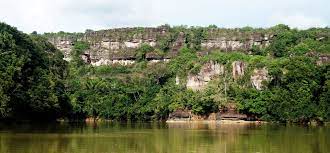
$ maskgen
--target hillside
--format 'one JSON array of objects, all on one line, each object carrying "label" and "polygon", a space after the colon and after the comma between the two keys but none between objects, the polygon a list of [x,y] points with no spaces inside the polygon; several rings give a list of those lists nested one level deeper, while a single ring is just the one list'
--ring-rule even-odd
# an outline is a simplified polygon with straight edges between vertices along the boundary
[{"label": "hillside", "polygon": [[[205,27],[188,27],[184,26],[172,27],[165,25],[154,28],[127,28],[103,30],[99,31],[88,30],[84,33],[47,33],[40,35],[30,34],[31,38],[38,36],[47,40],[63,53],[63,59],[67,61],[67,66],[63,67],[63,80],[62,99],[57,101],[68,105],[57,118],[62,118],[72,120],[83,120],[87,118],[117,120],[211,120],[226,119],[265,120],[271,121],[307,123],[314,120],[320,123],[330,120],[329,78],[330,28],[314,28],[306,30],[291,29],[285,25],[279,25],[266,29],[256,29],[248,27],[237,29],[224,29],[213,26]],[[1,105],[4,110],[15,112],[10,105]],[[33,109],[42,114],[42,110],[36,109],[40,103],[26,108]],[[10,90],[6,89],[1,92],[6,98]],[[24,100],[9,100],[8,103],[19,101],[24,102]],[[44,84],[44,88],[51,87],[52,84]],[[49,97],[46,93],[37,97]],[[19,42],[17,37],[13,37],[14,42]],[[9,50],[3,46],[1,52]],[[2,72],[8,68],[4,65]],[[1,33],[2,39],[7,37]],[[48,43],[44,42],[48,46],[53,46]]]}]

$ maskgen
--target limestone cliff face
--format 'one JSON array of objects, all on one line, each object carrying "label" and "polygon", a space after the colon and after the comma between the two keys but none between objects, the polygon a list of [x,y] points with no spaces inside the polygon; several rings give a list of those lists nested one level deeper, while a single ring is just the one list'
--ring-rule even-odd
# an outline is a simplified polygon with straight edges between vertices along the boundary
[{"label": "limestone cliff face", "polygon": [[68,36],[55,36],[53,37],[48,37],[49,42],[50,42],[58,49],[64,54],[64,60],[70,61],[71,60],[70,55],[72,48],[74,44],[72,43],[74,43],[74,39],[72,37]]},{"label": "limestone cliff face", "polygon": [[256,33],[254,34],[244,35],[244,36],[240,33],[235,34],[237,35],[230,36],[224,35],[226,34],[220,35],[213,35],[200,44],[204,50],[217,49],[225,51],[249,51],[253,46],[253,45],[262,47],[266,47],[268,46],[270,42],[269,41],[270,35],[265,35]]},{"label": "limestone cliff face", "polygon": [[244,62],[240,61],[234,61],[232,64],[232,75],[235,80],[244,75],[245,69],[246,68],[246,64]]},{"label": "limestone cliff face", "polygon": [[[212,61],[209,62],[203,65],[199,73],[194,75],[195,74],[189,74],[187,78],[187,82],[186,87],[195,91],[202,90],[205,88],[208,83],[209,82],[214,78],[225,73],[225,66]],[[263,82],[271,80],[271,78],[268,74],[268,70],[265,68],[261,68],[259,69],[254,69],[250,77],[250,81],[253,87],[257,89],[258,90],[262,90],[263,88]],[[243,76],[244,76],[247,66],[245,62],[239,61],[234,61],[232,64],[232,77],[235,81]],[[178,77],[176,78],[177,82],[175,83],[179,84],[179,79]]]},{"label": "limestone cliff face", "polygon": [[[168,60],[177,55],[179,50],[185,43],[187,36],[184,31],[177,34],[175,34],[167,27],[158,27],[156,28],[125,28],[94,31],[88,31],[84,33],[71,33],[45,35],[49,40],[52,43],[60,50],[64,53],[66,60],[70,60],[70,53],[75,42],[78,41],[87,41],[90,45],[90,49],[83,54],[88,55],[91,64],[96,66],[103,65],[107,65],[115,63],[124,64],[130,64],[134,63],[137,48],[141,46],[141,44],[148,44],[156,49],[160,47],[160,41],[169,38],[174,38],[169,45],[169,51],[164,55],[160,55],[156,53],[151,53],[147,55],[147,60],[161,61],[165,59]],[[206,32],[208,36],[204,38],[201,43],[201,52],[207,52],[208,50],[237,51],[249,52],[253,45],[264,47],[268,46],[271,36],[269,34],[238,32],[232,29],[210,29]]]},{"label": "limestone cliff face", "polygon": [[269,75],[268,74],[268,70],[265,68],[261,68],[263,69],[256,69],[254,70],[252,75],[251,78],[251,82],[253,86],[254,87],[258,90],[262,90],[263,88],[263,82],[265,81],[269,81],[271,79]]},{"label": "limestone cliff face", "polygon": [[[101,65],[107,65],[117,63],[121,64],[126,65],[134,63],[136,51],[137,48],[141,46],[141,44],[148,44],[153,47],[156,47],[156,42],[157,38],[165,36],[167,32],[167,28],[123,28],[121,29],[115,29],[96,31],[89,31],[79,35],[75,34],[64,34],[60,36],[54,35],[47,36],[50,42],[54,44],[59,50],[63,51],[66,60],[70,60],[70,54],[73,46],[76,41],[87,41],[90,45],[90,49],[85,52],[84,54],[89,56],[92,65],[98,66]],[[153,58],[153,56],[149,54],[149,58]]]},{"label": "limestone cliff face", "polygon": [[91,44],[90,49],[86,52],[91,55],[91,60],[93,65],[105,65],[114,63],[118,63],[126,65],[134,63],[136,51],[137,47],[138,48],[143,44],[147,44],[153,47],[156,47],[156,41],[158,37],[165,35],[167,30],[162,28],[146,28],[142,29],[134,28],[129,28],[125,29],[116,29],[106,30],[94,32],[85,33],[84,39],[83,40],[88,42]]},{"label": "limestone cliff face", "polygon": [[186,87],[195,91],[200,90],[201,90],[207,85],[209,81],[211,81],[213,77],[215,77],[224,73],[224,66],[212,61],[209,62],[203,65],[199,73],[195,75],[191,74],[188,75]]}]

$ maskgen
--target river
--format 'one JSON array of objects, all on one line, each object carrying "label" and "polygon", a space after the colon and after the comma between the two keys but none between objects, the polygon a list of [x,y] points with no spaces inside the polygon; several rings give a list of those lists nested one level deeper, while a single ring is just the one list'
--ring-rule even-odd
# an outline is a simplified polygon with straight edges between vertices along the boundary
[{"label": "river", "polygon": [[77,124],[62,123],[50,124],[0,124],[0,153],[195,153],[288,153],[330,153],[330,126],[316,127],[306,127],[290,125],[278,125],[264,124],[260,125],[252,124],[233,124],[203,123],[199,122],[197,123],[119,123]]}]

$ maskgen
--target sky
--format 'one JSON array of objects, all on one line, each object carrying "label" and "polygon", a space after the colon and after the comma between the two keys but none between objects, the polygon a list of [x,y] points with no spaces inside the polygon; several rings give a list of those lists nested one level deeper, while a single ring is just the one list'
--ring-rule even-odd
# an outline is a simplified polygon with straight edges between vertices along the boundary
[{"label": "sky", "polygon": [[0,22],[4,22],[16,27],[21,31],[29,33],[36,30],[38,33],[63,31],[72,32],[83,32],[87,29],[91,29],[95,30],[124,27],[146,26],[151,27],[167,24],[174,25],[203,26],[207,26],[213,24],[219,27],[233,28],[246,26],[257,27],[270,27],[279,24],[286,24],[294,28],[304,29],[312,27],[323,27],[330,26],[330,0],[0,0]]}]

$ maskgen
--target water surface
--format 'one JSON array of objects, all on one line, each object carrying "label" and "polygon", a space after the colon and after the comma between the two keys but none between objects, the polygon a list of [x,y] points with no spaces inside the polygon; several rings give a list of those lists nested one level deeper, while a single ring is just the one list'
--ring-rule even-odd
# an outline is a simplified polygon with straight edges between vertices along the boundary
[{"label": "water surface", "polygon": [[26,124],[4,125],[0,125],[0,153],[195,153],[211,153],[215,152],[220,153],[330,153],[330,127],[309,127],[274,125],[263,125],[247,124],[247,125],[208,123],[173,123],[169,124],[163,123],[112,123],[86,124],[77,124],[59,123],[61,124],[36,125]]}]

